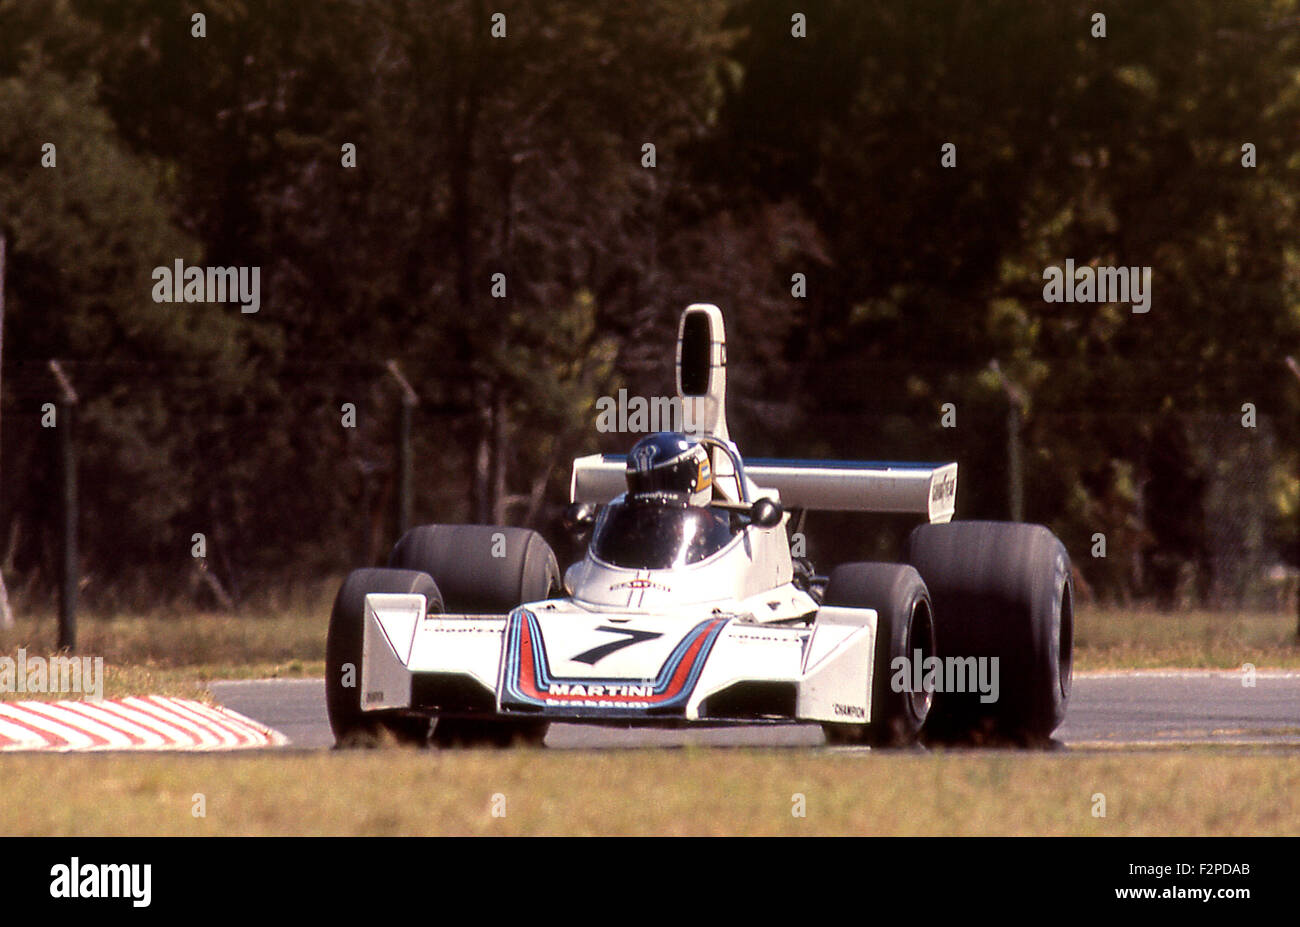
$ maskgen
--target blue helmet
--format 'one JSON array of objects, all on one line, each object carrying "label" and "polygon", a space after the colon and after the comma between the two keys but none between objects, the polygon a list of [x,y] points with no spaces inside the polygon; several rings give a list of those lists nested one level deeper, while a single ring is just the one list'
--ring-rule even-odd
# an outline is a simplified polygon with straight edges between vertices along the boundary
[{"label": "blue helmet", "polygon": [[708,506],[712,496],[712,477],[709,455],[703,446],[680,432],[659,432],[638,440],[628,455],[626,475],[629,497],[664,493],[684,496],[691,505]]}]

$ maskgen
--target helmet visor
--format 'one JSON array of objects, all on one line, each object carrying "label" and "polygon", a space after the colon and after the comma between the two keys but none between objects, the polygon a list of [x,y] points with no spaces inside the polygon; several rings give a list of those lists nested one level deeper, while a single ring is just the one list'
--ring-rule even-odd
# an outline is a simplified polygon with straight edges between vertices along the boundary
[{"label": "helmet visor", "polygon": [[695,493],[711,486],[711,475],[707,456],[686,455],[677,461],[645,470],[628,469],[627,474],[628,492],[633,495],[658,492]]}]

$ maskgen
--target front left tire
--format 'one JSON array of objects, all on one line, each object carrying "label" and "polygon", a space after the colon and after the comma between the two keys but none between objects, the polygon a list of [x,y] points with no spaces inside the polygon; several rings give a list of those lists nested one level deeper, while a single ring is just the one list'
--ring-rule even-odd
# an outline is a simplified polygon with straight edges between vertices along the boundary
[{"label": "front left tire", "polygon": [[838,566],[830,574],[824,598],[825,605],[875,609],[878,616],[870,698],[871,714],[868,724],[825,723],[823,727],[831,744],[862,743],[878,746],[905,746],[916,742],[928,716],[934,695],[923,687],[918,691],[894,686],[896,659],[905,658],[907,667],[919,657],[923,661],[936,653],[935,626],[929,593],[920,574],[910,565],[886,563],[855,563]]}]

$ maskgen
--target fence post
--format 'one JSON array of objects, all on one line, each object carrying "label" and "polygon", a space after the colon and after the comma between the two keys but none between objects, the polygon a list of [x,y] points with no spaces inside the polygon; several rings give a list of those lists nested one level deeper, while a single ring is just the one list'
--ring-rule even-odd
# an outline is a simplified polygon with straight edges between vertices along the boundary
[{"label": "fence post", "polygon": [[996,374],[1008,400],[1007,435],[1008,487],[1010,517],[1013,522],[1022,522],[1024,518],[1024,499],[1021,444],[1022,411],[1026,403],[1026,396],[1020,388],[1009,380],[1001,370],[999,362],[995,358],[988,367]]},{"label": "fence post", "polygon": [[[0,230],[0,369],[2,369],[4,322],[5,298],[6,238]],[[12,628],[14,621],[13,616],[2,571],[0,571],[0,628]],[[0,513],[3,513],[3,481],[0,479]]]},{"label": "fence post", "polygon": [[1008,419],[1008,434],[1009,486],[1011,517],[1012,522],[1024,522],[1023,482],[1020,433],[1021,429],[1021,415],[1019,405],[1013,401],[1009,404]]},{"label": "fence post", "polygon": [[78,401],[77,395],[57,360],[49,360],[49,366],[59,385],[61,394],[57,409],[57,424],[60,462],[61,492],[61,547],[58,649],[71,650],[76,648],[76,610],[79,581],[77,550],[77,530],[78,520],[75,441],[73,432],[75,424],[74,411]]},{"label": "fence post", "polygon": [[[1288,368],[1298,381],[1300,381],[1300,363],[1299,365],[1293,356],[1286,356],[1285,361]],[[1297,641],[1300,641],[1300,592],[1298,590],[1296,600],[1296,626],[1295,630]],[[1298,531],[1298,536],[1300,536],[1300,531]]]},{"label": "fence post", "polygon": [[398,383],[402,394],[397,419],[396,441],[397,475],[396,514],[397,537],[401,538],[411,526],[414,494],[412,434],[413,412],[419,397],[401,372],[395,360],[390,359],[386,365],[389,372]]}]

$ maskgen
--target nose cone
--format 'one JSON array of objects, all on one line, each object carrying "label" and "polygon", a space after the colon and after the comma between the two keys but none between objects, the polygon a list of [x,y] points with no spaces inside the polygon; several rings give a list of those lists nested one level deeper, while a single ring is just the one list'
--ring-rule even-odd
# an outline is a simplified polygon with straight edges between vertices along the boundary
[{"label": "nose cone", "polygon": [[555,717],[571,716],[642,717],[652,714],[682,714],[714,645],[730,618],[708,614],[665,616],[636,616],[597,612],[580,615],[565,611],[516,609],[507,622],[500,703],[503,710],[542,712]]}]

